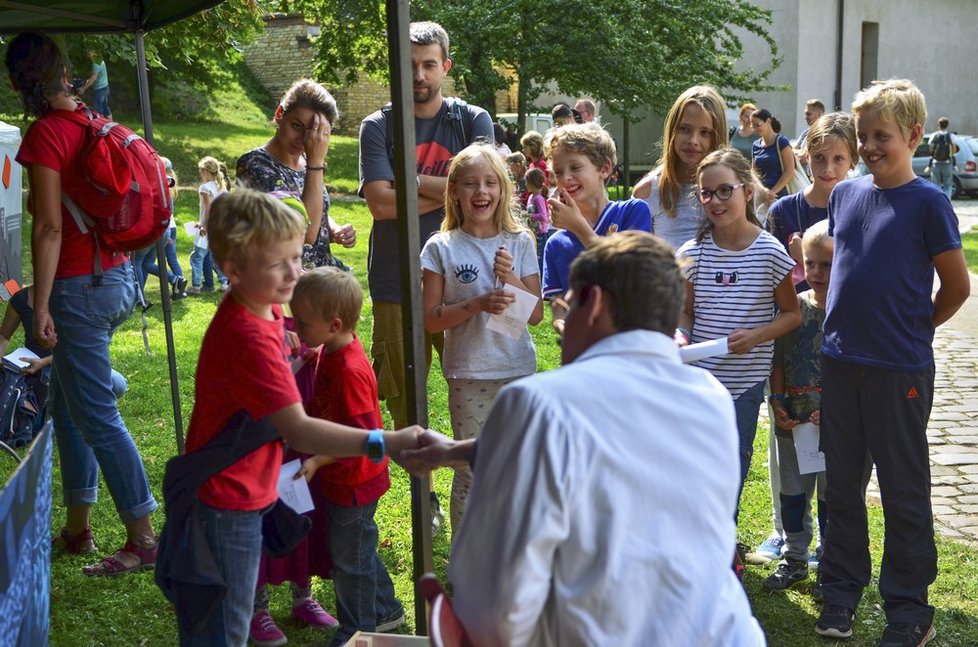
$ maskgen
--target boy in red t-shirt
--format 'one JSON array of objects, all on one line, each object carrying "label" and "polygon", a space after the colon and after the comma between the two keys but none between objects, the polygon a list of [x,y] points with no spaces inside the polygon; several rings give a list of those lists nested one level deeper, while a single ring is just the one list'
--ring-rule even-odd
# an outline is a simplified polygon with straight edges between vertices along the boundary
[{"label": "boy in red t-shirt", "polygon": [[[321,453],[306,460],[300,472],[310,479],[319,470],[330,522],[327,535],[328,547],[333,563],[333,579],[340,627],[330,645],[344,645],[356,631],[387,631],[405,622],[404,609],[395,596],[393,584],[384,564],[377,553],[378,531],[374,518],[378,499],[391,487],[387,459],[375,464],[362,457],[340,459]],[[314,393],[306,408],[311,416],[369,430],[382,425],[375,374],[355,330],[363,302],[363,292],[355,276],[333,267],[321,267],[304,274],[296,284],[291,304],[299,337],[310,347],[321,346],[318,352]]]},{"label": "boy in red t-shirt", "polygon": [[[300,452],[338,456],[370,456],[372,460],[385,461],[384,454],[416,446],[416,428],[384,433],[376,424],[370,432],[307,416],[284,352],[284,322],[280,304],[288,302],[301,272],[302,247],[306,224],[303,218],[270,195],[243,189],[223,195],[214,201],[208,225],[211,253],[230,280],[230,291],[220,305],[203,339],[196,375],[196,399],[187,434],[187,453],[198,450],[219,434],[234,415],[243,410],[256,420],[268,417],[290,446]],[[262,515],[278,498],[277,485],[282,459],[282,442],[277,440],[267,443],[206,481],[197,493],[200,503],[197,515],[227,590],[225,598],[192,637],[181,622],[181,644],[245,644],[248,638],[262,544]]]}]

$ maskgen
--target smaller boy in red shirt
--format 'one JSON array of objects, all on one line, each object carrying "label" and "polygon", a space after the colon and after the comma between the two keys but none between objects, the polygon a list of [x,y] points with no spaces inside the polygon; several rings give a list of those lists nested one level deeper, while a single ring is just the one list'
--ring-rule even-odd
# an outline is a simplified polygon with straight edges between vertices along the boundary
[{"label": "smaller boy in red shirt", "polygon": [[[327,535],[328,549],[333,562],[333,580],[340,626],[330,645],[345,645],[356,631],[388,631],[405,622],[403,605],[396,599],[392,581],[377,551],[378,531],[374,518],[378,499],[391,487],[387,458],[376,464],[363,457],[338,458],[320,454],[305,460],[300,473],[311,479],[318,469],[330,521]],[[299,336],[310,347],[319,346],[313,395],[307,406],[309,415],[352,427],[375,429],[382,426],[377,384],[373,368],[355,331],[362,307],[363,291],[355,277],[334,267],[321,267],[304,274],[295,285],[291,306]]]}]

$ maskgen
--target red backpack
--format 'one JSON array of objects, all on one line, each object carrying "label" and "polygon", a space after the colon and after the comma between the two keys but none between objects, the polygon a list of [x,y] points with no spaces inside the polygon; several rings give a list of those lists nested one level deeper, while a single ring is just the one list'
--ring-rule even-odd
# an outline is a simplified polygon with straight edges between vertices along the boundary
[{"label": "red backpack", "polygon": [[[64,177],[62,201],[83,234],[94,230],[97,246],[115,252],[128,252],[146,247],[161,237],[168,227],[172,207],[164,166],[156,150],[141,137],[125,126],[101,116],[83,105],[74,112],[57,111],[58,115],[86,129],[87,140],[78,158],[78,176]],[[101,271],[100,253],[95,253],[96,273]]]}]

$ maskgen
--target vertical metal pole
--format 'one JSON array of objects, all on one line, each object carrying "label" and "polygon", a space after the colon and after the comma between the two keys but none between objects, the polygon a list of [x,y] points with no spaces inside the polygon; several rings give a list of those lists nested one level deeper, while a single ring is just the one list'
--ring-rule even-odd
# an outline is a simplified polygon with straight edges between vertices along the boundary
[{"label": "vertical metal pole", "polygon": [[[409,421],[427,427],[426,354],[421,301],[421,276],[419,258],[420,243],[416,185],[417,165],[416,158],[412,82],[411,47],[409,38],[410,8],[408,0],[386,0],[386,6],[394,145],[394,162],[398,232],[399,236],[403,331],[405,365],[405,389],[409,395],[407,412]],[[427,636],[427,612],[424,598],[418,586],[421,575],[432,570],[432,560],[428,478],[411,477],[411,484],[416,633]]]},{"label": "vertical metal pole", "polygon": [[[156,248],[166,343],[175,431],[178,454],[184,454],[184,444],[181,408],[172,323],[172,312],[164,244],[162,238],[156,242]],[[137,61],[137,75],[141,113],[146,141],[153,145],[152,117],[148,87],[148,79],[145,52],[144,33],[141,29],[134,32]]]}]

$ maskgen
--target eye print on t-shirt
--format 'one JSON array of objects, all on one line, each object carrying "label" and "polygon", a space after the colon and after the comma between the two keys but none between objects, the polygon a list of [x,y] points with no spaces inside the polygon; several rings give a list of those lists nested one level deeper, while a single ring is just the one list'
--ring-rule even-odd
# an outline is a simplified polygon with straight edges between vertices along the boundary
[{"label": "eye print on t-shirt", "polygon": [[455,276],[462,284],[468,284],[474,282],[478,277],[479,272],[477,267],[473,265],[462,265],[456,267]]}]

